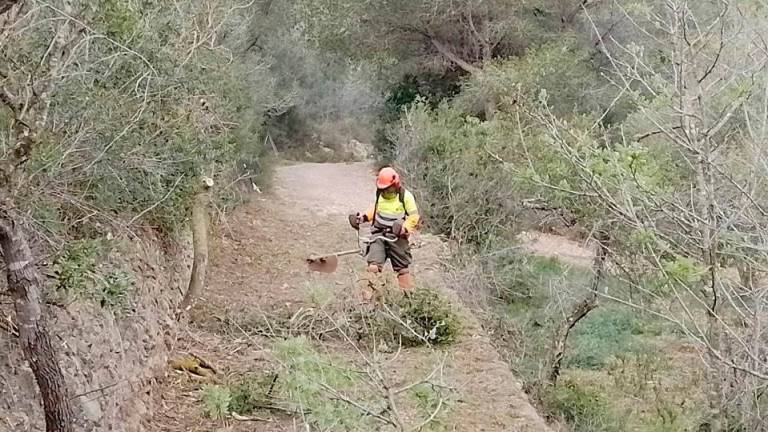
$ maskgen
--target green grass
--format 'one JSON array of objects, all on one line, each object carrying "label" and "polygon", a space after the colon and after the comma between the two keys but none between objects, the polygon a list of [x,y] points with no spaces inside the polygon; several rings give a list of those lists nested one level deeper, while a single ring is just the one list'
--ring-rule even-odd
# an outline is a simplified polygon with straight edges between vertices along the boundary
[{"label": "green grass", "polygon": [[607,305],[598,308],[577,324],[573,330],[569,339],[569,346],[564,366],[595,370],[605,367],[607,363],[618,355],[631,351],[642,349],[644,341],[637,336],[644,334],[645,330],[645,324],[638,312],[624,307],[613,305]]}]

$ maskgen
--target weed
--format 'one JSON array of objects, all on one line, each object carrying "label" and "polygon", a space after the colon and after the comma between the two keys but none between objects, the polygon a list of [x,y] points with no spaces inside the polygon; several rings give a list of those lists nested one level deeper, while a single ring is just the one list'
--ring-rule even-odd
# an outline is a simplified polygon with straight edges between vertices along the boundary
[{"label": "weed", "polygon": [[54,260],[53,269],[57,275],[57,290],[70,298],[91,300],[98,303],[102,307],[118,312],[127,310],[129,305],[128,295],[133,282],[129,273],[117,270],[111,271],[102,277],[97,270],[97,266],[109,255],[109,243],[99,240],[86,239],[73,242]]},{"label": "weed", "polygon": [[112,271],[104,277],[98,287],[96,294],[100,299],[99,303],[103,307],[118,311],[123,311],[127,309],[128,305],[128,292],[132,285],[132,281],[130,276],[127,272],[121,271]]},{"label": "weed", "polygon": [[420,416],[426,419],[430,418],[433,414],[439,410],[439,412],[431,422],[424,426],[422,430],[434,432],[448,430],[441,420],[445,417],[447,412],[446,405],[450,403],[443,391],[438,387],[428,384],[421,384],[414,387],[409,391],[409,395],[420,412]]},{"label": "weed", "polygon": [[277,376],[270,374],[261,375],[247,376],[240,381],[235,383],[230,386],[232,398],[229,407],[231,411],[240,414],[248,414],[260,408],[269,407],[271,403],[270,399],[272,390],[276,382]]},{"label": "weed", "polygon": [[557,258],[543,257],[527,254],[514,254],[499,258],[492,262],[488,271],[493,272],[497,287],[497,295],[515,310],[520,311],[532,308],[542,307],[546,304],[549,294],[548,288],[554,283],[567,279],[570,284],[583,284],[588,276],[573,269],[566,268]]},{"label": "weed", "polygon": [[333,292],[328,286],[320,284],[308,284],[307,291],[311,302],[316,306],[321,309],[325,307],[334,299]]},{"label": "weed", "polygon": [[71,243],[60,255],[54,262],[53,269],[58,276],[58,281],[57,288],[65,291],[70,295],[76,297],[81,297],[88,291],[91,280],[96,267],[97,261],[104,251],[104,244],[96,240],[80,240]]},{"label": "weed", "polygon": [[232,401],[232,395],[230,390],[227,386],[211,385],[207,385],[203,387],[203,393],[202,397],[204,414],[208,417],[216,420],[220,420],[226,418],[230,411],[230,405]]}]

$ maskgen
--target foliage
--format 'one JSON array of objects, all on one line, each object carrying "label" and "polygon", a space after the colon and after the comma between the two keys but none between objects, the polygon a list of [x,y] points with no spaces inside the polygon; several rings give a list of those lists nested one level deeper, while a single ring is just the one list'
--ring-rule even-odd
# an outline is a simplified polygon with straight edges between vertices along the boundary
[{"label": "foliage", "polygon": [[486,271],[494,276],[495,288],[495,294],[515,309],[521,308],[525,309],[542,305],[548,297],[547,287],[548,287],[567,276],[570,284],[575,284],[578,278],[576,270],[569,270],[556,258],[539,257],[534,255],[522,253],[511,253],[502,255],[494,259],[488,259],[485,263]]},{"label": "foliage", "polygon": [[250,374],[245,376],[233,379],[224,384],[203,386],[202,396],[203,410],[207,417],[217,420],[222,420],[235,413],[241,415],[250,414],[259,409],[266,409],[276,405],[270,396],[276,381],[276,376],[267,374]]},{"label": "foliage", "polygon": [[[18,119],[28,124],[41,125],[34,148],[22,173],[19,207],[41,219],[41,225],[53,236],[64,238],[86,230],[90,235],[143,225],[172,236],[185,224],[189,203],[203,176],[212,177],[220,187],[215,190],[216,198],[230,194],[226,184],[260,181],[265,171],[262,121],[266,114],[286,103],[269,70],[259,67],[269,57],[242,51],[247,42],[246,25],[257,16],[253,8],[244,8],[234,2],[194,2],[169,8],[163,1],[137,5],[109,0],[94,8],[81,1],[66,7],[78,20],[92,24],[78,33],[69,25],[65,10],[52,7],[33,8],[21,14],[17,25],[21,30],[14,34],[14,50],[2,50],[3,61],[15,66],[7,72],[11,93],[15,86],[31,80],[51,85],[43,93],[45,110],[18,111],[27,115],[44,114],[45,119]],[[26,19],[49,21],[60,27],[63,38],[71,38],[72,52],[55,64],[43,66],[62,68],[54,78],[44,76],[52,71],[31,66],[49,49],[49,32],[29,32]],[[197,39],[203,30],[211,42],[205,46]],[[3,135],[0,140],[7,147],[9,136]],[[236,30],[218,33],[228,25]]]},{"label": "foliage", "polygon": [[552,410],[552,414],[567,421],[575,432],[617,432],[623,430],[621,423],[613,408],[607,398],[597,390],[588,387],[574,380],[565,380],[559,385],[549,390],[545,397],[546,405]]},{"label": "foliage", "polygon": [[129,295],[133,286],[132,274],[119,270],[100,271],[100,268],[109,256],[111,246],[107,241],[101,240],[84,239],[70,243],[59,255],[54,261],[52,269],[57,275],[57,282],[56,289],[62,294],[71,299],[89,300],[115,312],[124,312],[129,308],[130,302]]},{"label": "foliage", "polygon": [[213,419],[220,420],[227,418],[230,412],[230,405],[232,401],[232,395],[230,390],[227,386],[213,385],[205,385],[203,388],[203,392],[202,397],[204,414],[208,417]]},{"label": "foliage", "polygon": [[[396,304],[399,318],[409,330],[401,330],[401,336],[408,343],[417,345],[426,342],[433,346],[448,345],[454,343],[460,335],[462,328],[461,321],[450,302],[431,289],[425,288],[414,289],[408,296],[399,297]],[[417,332],[418,338],[411,333]]]},{"label": "foliage", "polygon": [[[279,373],[279,391],[284,395],[291,410],[301,413],[306,422],[319,430],[371,430],[374,424],[372,419],[355,407],[333,396],[334,392],[348,394],[359,377],[341,361],[323,356],[316,352],[305,337],[298,337],[277,342],[274,347],[274,352],[282,367]],[[353,395],[349,397],[359,396],[359,400],[366,400],[362,395]]]},{"label": "foliage", "polygon": [[270,399],[271,393],[279,377],[276,375],[262,374],[264,375],[248,375],[231,385],[231,390],[232,398],[229,407],[230,411],[240,414],[248,414],[260,408],[268,407],[273,403]]},{"label": "foliage", "polygon": [[590,369],[600,369],[604,367],[613,359],[626,353],[642,349],[643,342],[634,337],[645,332],[644,324],[634,311],[615,306],[608,306],[597,309],[575,327],[570,342],[570,353],[566,360],[566,366]]},{"label": "foliage", "polygon": [[409,395],[415,402],[422,418],[429,419],[436,411],[438,413],[433,420],[421,429],[429,432],[439,432],[448,431],[450,426],[442,420],[448,416],[450,412],[445,405],[450,403],[450,401],[446,402],[445,390],[430,384],[420,384],[409,390]]}]

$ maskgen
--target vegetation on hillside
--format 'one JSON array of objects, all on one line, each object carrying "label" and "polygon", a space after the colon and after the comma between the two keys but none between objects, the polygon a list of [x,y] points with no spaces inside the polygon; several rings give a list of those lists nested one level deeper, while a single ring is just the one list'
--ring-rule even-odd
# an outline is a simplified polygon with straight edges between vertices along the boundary
[{"label": "vegetation on hillside", "polygon": [[[490,259],[509,261],[472,280],[502,285],[502,290],[488,290],[494,312],[514,324],[525,314],[537,315],[532,326],[519,329],[518,340],[529,351],[510,353],[513,362],[536,357],[540,371],[529,379],[532,391],[547,409],[579,430],[762,430],[766,425],[764,386],[766,382],[764,292],[766,215],[764,147],[766,128],[766,8],[760,1],[535,1],[511,7],[491,1],[448,2],[348,1],[340,6],[355,12],[341,17],[326,0],[308,1],[319,44],[346,54],[356,46],[354,54],[380,66],[391,90],[380,143],[381,157],[402,167],[429,214],[430,227],[478,253],[475,265],[487,270]],[[514,248],[519,233],[530,228],[532,215],[550,214],[589,241],[598,257],[585,276],[567,276],[556,288],[535,286],[509,296],[519,281],[505,273],[529,264]],[[683,368],[695,379],[672,395],[656,391],[647,409],[657,411],[652,415],[634,412],[616,396],[617,386],[598,383],[616,372],[602,355],[636,364],[660,390]],[[637,319],[658,330],[634,343],[622,327]],[[653,353],[669,365],[651,365],[645,360]],[[692,354],[661,357],[677,347]],[[578,351],[591,338],[590,356]],[[499,302],[515,306],[506,314]],[[480,284],[467,288],[479,295]]]},{"label": "vegetation on hillside", "polygon": [[[46,322],[42,264],[50,254],[57,295],[93,302],[118,314],[130,308],[131,277],[117,269],[95,270],[108,259],[111,239],[118,236],[141,238],[147,231],[171,241],[187,228],[190,208],[206,177],[214,180],[213,205],[225,212],[267,175],[269,153],[294,157],[343,158],[349,139],[374,140],[380,160],[397,164],[416,193],[432,230],[448,236],[460,246],[459,288],[484,297],[483,311],[513,367],[525,377],[528,390],[553,419],[567,422],[573,430],[675,430],[758,431],[768,425],[765,294],[768,166],[764,163],[768,130],[767,6],[759,0],[446,1],[402,0],[197,1],[69,1],[4,0],[0,2],[0,243],[22,347],[40,386],[49,429],[68,431],[74,414]],[[522,254],[517,240],[542,214],[566,227],[595,251],[591,268],[578,269]],[[211,388],[209,415],[221,415],[236,396]]]}]

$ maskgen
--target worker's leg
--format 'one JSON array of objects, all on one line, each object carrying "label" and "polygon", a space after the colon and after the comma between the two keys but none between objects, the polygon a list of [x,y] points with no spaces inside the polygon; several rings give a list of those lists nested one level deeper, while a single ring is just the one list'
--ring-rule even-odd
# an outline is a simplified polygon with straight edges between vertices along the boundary
[{"label": "worker's leg", "polygon": [[380,273],[387,259],[387,250],[384,241],[380,240],[377,240],[369,244],[366,258],[367,260],[369,272]]},{"label": "worker's leg", "polygon": [[410,291],[412,284],[410,271],[410,267],[412,262],[412,256],[410,246],[408,239],[402,238],[397,241],[397,242],[389,244],[388,253],[393,269],[397,274],[398,283],[402,291],[406,292]]},{"label": "worker's leg", "polygon": [[367,302],[371,301],[375,293],[376,285],[377,285],[376,276],[381,272],[386,261],[387,255],[386,248],[384,242],[380,240],[376,240],[368,246],[366,258],[368,266],[366,271],[370,274],[367,283],[364,285],[361,293],[363,301]]}]

